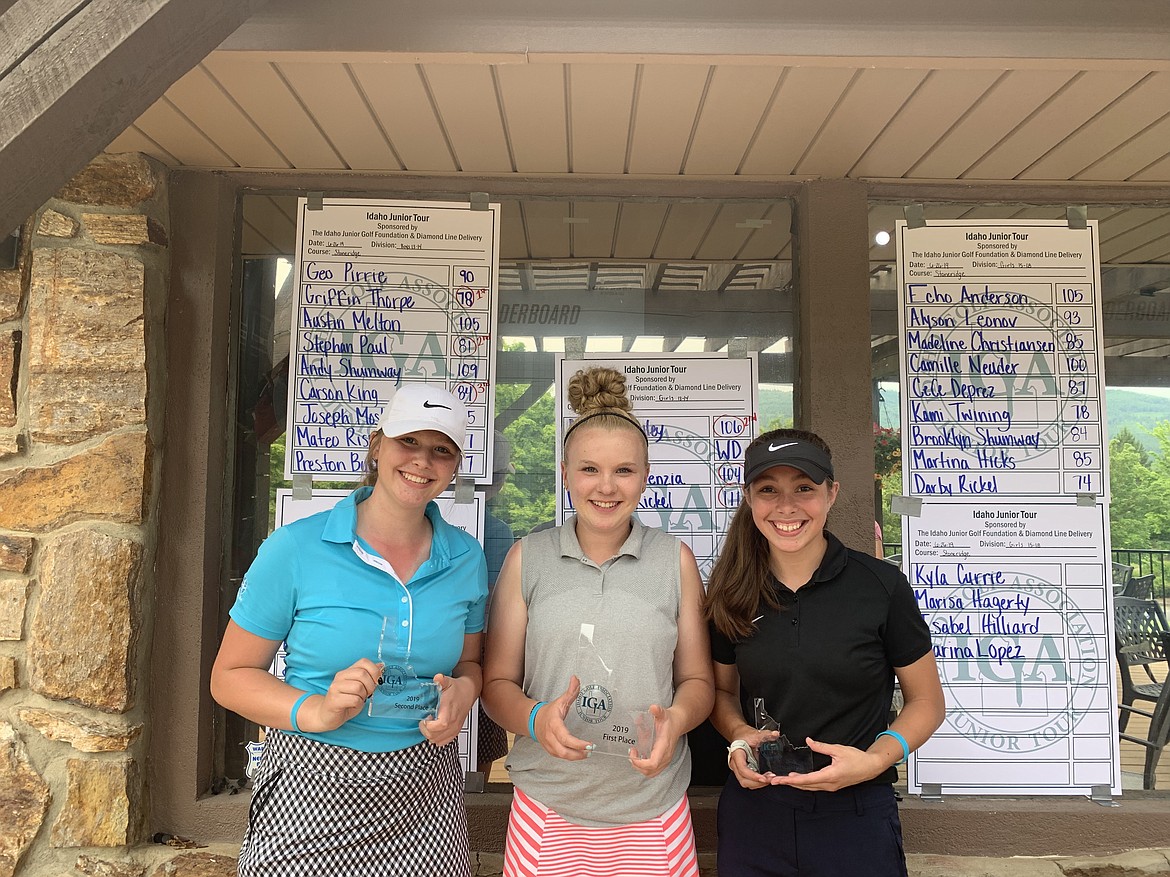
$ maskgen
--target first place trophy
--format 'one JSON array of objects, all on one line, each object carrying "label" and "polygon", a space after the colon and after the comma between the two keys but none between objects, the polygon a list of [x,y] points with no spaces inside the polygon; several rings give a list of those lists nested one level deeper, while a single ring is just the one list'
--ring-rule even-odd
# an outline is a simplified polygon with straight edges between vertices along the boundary
[{"label": "first place trophy", "polygon": [[603,654],[595,644],[595,626],[584,622],[580,629],[576,667],[581,686],[577,699],[570,708],[565,720],[566,728],[575,736],[593,744],[592,754],[628,758],[631,748],[640,759],[648,757],[653,746],[655,731],[654,719],[648,708],[618,709],[615,702],[620,693],[614,669],[616,656]]}]

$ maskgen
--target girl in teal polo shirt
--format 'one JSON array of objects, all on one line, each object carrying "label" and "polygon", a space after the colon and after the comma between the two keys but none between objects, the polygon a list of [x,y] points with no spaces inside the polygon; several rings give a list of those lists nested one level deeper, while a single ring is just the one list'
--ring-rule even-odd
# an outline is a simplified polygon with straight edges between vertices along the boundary
[{"label": "girl in teal polo shirt", "polygon": [[[449,485],[458,468],[466,427],[466,407],[447,391],[423,383],[402,386],[387,403],[369,448],[366,482],[334,508],[280,528],[265,541],[242,584],[212,672],[212,694],[221,705],[270,729],[255,785],[239,866],[240,875],[469,875],[470,868],[462,776],[455,740],[481,688],[480,654],[487,591],[484,553],[473,537],[443,521],[433,500]],[[438,687],[439,703],[435,716],[421,719],[379,714],[376,687],[417,678]],[[282,641],[287,644],[285,682],[267,672]]]}]

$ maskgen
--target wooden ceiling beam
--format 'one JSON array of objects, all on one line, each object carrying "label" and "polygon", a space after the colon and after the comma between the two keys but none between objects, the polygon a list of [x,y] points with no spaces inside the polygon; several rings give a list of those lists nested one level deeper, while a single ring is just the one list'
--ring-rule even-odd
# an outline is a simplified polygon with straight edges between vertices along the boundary
[{"label": "wooden ceiling beam", "polygon": [[0,236],[7,235],[107,146],[173,84],[228,38],[265,0],[83,0],[16,0],[0,14],[0,139]]}]

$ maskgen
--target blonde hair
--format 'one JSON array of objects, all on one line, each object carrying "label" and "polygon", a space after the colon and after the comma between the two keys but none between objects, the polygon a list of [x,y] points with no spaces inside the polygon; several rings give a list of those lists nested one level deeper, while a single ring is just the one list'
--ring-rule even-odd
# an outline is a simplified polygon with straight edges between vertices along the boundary
[{"label": "blonde hair", "polygon": [[631,413],[632,405],[626,394],[625,376],[614,368],[596,366],[576,372],[570,380],[567,390],[568,405],[578,415],[565,433],[565,446],[567,450],[571,433],[587,420],[609,429],[633,427],[648,445],[646,434],[636,417]]},{"label": "blonde hair", "polygon": [[373,440],[377,438],[379,443],[384,437],[382,430],[378,428],[369,436],[369,445],[365,460],[365,473],[364,477],[359,484],[359,486],[374,486],[378,478],[378,472],[375,464],[374,453],[377,443]]}]

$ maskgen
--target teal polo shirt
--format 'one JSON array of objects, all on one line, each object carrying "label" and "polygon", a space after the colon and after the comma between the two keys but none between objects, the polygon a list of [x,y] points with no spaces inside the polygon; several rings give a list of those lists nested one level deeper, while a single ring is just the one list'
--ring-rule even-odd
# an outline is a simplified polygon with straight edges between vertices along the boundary
[{"label": "teal polo shirt", "polygon": [[[357,505],[370,495],[372,488],[362,486],[332,508],[277,529],[263,544],[245,577],[230,616],[243,629],[261,638],[287,642],[286,681],[295,688],[324,695],[336,673],[364,657],[376,662],[384,623],[401,654],[408,652],[416,676],[427,679],[438,673],[450,674],[462,653],[464,636],[484,630],[487,589],[486,563],[482,548],[472,536],[446,522],[433,502],[425,512],[433,527],[431,554],[406,584],[399,581],[390,566],[356,535]],[[337,729],[322,733],[302,733],[305,737],[366,752],[396,751],[423,741],[416,720],[372,717],[364,710]]]}]

